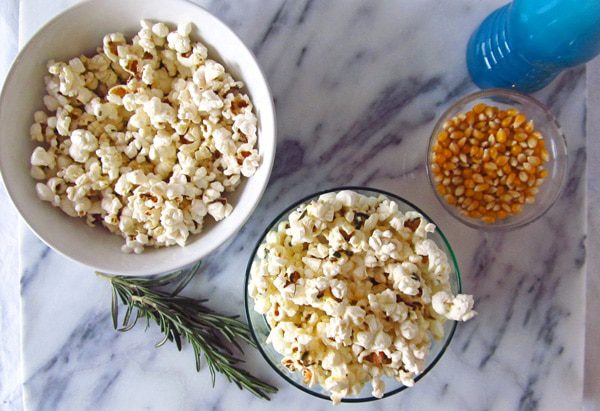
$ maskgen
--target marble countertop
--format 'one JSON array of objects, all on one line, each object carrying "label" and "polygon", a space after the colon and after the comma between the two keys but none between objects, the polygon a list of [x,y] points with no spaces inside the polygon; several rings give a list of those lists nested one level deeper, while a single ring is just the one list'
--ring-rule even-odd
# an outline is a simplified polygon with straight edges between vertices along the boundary
[{"label": "marble countertop", "polygon": [[[318,189],[345,184],[371,185],[406,196],[421,206],[444,229],[457,252],[466,292],[476,294],[478,318],[459,327],[450,349],[432,372],[411,390],[369,405],[369,409],[532,409],[600,409],[600,321],[595,314],[584,317],[583,297],[600,294],[600,256],[584,251],[600,247],[600,217],[586,206],[600,199],[600,144],[585,138],[600,132],[600,60],[567,72],[535,97],[547,103],[559,119],[569,139],[569,184],[559,202],[543,219],[523,229],[504,234],[482,234],[461,225],[445,213],[427,185],[421,153],[435,119],[452,100],[475,89],[466,76],[462,48],[476,23],[504,1],[456,1],[446,7],[433,0],[405,4],[398,2],[295,2],[246,0],[242,3],[198,1],[230,25],[255,52],[273,90],[278,118],[278,156],[268,190],[254,215],[239,235],[208,258],[200,276],[189,286],[191,296],[211,296],[213,307],[225,312],[242,314],[243,267],[260,232],[276,213],[294,200]],[[4,190],[0,187],[0,350],[0,408],[13,410],[27,409],[238,409],[326,409],[327,402],[309,397],[289,386],[268,368],[257,352],[247,353],[248,367],[282,389],[270,403],[262,402],[219,379],[212,390],[206,368],[196,375],[189,348],[180,353],[172,347],[154,348],[152,342],[160,338],[157,329],[135,329],[123,335],[113,332],[109,316],[110,290],[86,268],[66,260],[48,249],[22,225]],[[10,0],[0,3],[0,37],[6,40],[0,53],[0,82],[17,50],[38,27],[73,1]],[[600,299],[587,298],[587,313],[600,313]],[[570,216],[571,225],[564,225],[564,215]]]}]

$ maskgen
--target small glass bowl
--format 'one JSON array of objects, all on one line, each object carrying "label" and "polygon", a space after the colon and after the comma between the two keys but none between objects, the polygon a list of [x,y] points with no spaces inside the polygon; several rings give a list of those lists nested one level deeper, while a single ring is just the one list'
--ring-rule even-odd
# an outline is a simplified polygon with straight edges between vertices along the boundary
[{"label": "small glass bowl", "polygon": [[[560,126],[555,118],[546,107],[532,97],[511,90],[499,89],[489,89],[468,95],[460,99],[444,112],[436,124],[431,135],[427,150],[427,174],[433,190],[439,201],[448,212],[463,223],[473,228],[487,230],[509,230],[524,226],[536,220],[545,214],[557,200],[561,192],[567,171],[567,147],[565,138]],[[514,107],[527,117],[527,121],[533,120],[535,129],[543,135],[546,148],[549,154],[549,161],[542,165],[549,173],[540,187],[533,204],[524,204],[521,212],[505,219],[498,219],[493,223],[486,223],[479,219],[472,218],[462,212],[457,206],[449,204],[437,191],[431,168],[433,162],[432,155],[432,148],[436,141],[439,132],[443,130],[443,124],[460,113],[465,113],[473,108],[477,103],[483,103],[503,109]]]},{"label": "small glass bowl", "polygon": [[[280,222],[287,221],[290,214],[300,205],[311,201],[323,194],[345,190],[351,190],[367,196],[378,196],[383,195],[396,202],[401,212],[418,211],[428,222],[435,223],[422,210],[406,200],[394,194],[373,188],[347,186],[330,189],[315,193],[293,203],[279,214],[269,225],[259,239],[254,249],[246,270],[245,289],[245,309],[250,330],[260,352],[267,362],[282,378],[295,387],[305,392],[321,399],[330,400],[328,392],[317,384],[310,387],[304,384],[300,373],[292,373],[281,365],[282,355],[275,351],[271,344],[266,342],[270,329],[265,317],[254,310],[254,300],[248,295],[248,288],[252,265],[257,259],[257,251],[269,232],[276,227]],[[448,320],[443,324],[444,336],[442,340],[432,342],[424,371],[414,379],[417,381],[424,377],[435,365],[441,358],[453,337],[457,325],[456,321]],[[433,240],[449,258],[451,270],[449,280],[452,292],[456,295],[462,291],[460,272],[455,255],[448,241],[442,231],[436,226],[435,232],[429,234],[429,238]],[[345,397],[340,401],[344,402],[353,403],[373,401],[379,399],[371,395],[372,388],[369,381],[358,395]],[[385,387],[384,398],[402,391],[408,387],[389,377],[384,377]]]}]

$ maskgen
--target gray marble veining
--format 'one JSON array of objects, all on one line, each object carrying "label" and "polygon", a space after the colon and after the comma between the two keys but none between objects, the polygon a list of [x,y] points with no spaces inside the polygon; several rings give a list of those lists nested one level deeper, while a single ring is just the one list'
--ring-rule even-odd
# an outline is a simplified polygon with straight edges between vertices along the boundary
[{"label": "gray marble veining", "polygon": [[[435,119],[452,100],[475,89],[464,70],[463,47],[472,29],[499,1],[470,2],[463,0],[444,5],[434,0],[410,3],[390,2],[233,2],[201,2],[211,11],[226,21],[255,52],[274,92],[278,122],[278,154],[270,184],[258,208],[240,234],[208,258],[202,272],[189,289],[190,296],[211,296],[212,307],[228,313],[242,313],[244,269],[254,243],[266,225],[289,203],[316,190],[346,184],[369,185],[397,193],[422,207],[447,234],[460,263],[465,291],[476,295],[478,318],[459,326],[449,350],[432,372],[412,389],[390,398],[363,406],[342,405],[341,409],[522,409],[577,409],[582,403],[583,365],[585,226],[585,71],[581,68],[570,71],[535,97],[547,103],[561,123],[568,138],[570,160],[568,180],[563,196],[549,213],[533,225],[508,233],[480,233],[453,220],[436,201],[425,176],[424,161],[427,141]],[[247,350],[247,367],[282,389],[268,404],[218,379],[213,390],[206,368],[196,374],[189,347],[179,354],[174,347],[153,348],[152,341],[161,338],[155,328],[119,334],[112,330],[109,314],[110,289],[87,268],[73,263],[49,250],[24,228],[21,241],[25,404],[30,410],[126,409],[213,409],[217,410],[326,409],[330,405],[285,385],[256,352]],[[41,8],[52,14],[64,7],[64,1],[51,4],[36,0],[22,14],[21,38],[27,38],[42,21]]]}]

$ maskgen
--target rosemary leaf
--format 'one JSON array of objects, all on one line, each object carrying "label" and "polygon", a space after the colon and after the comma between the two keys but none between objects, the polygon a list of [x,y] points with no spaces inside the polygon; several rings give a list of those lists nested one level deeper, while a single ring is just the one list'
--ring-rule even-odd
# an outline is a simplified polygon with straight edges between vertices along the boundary
[{"label": "rosemary leaf", "polygon": [[[112,319],[114,328],[120,331],[129,331],[141,317],[146,320],[146,330],[152,321],[158,325],[164,338],[155,346],[159,347],[168,341],[174,342],[181,351],[183,340],[187,341],[193,348],[197,372],[203,359],[209,369],[213,386],[216,378],[216,373],[220,373],[229,381],[259,397],[268,400],[270,395],[278,392],[276,388],[262,381],[237,365],[243,361],[234,354],[234,349],[243,354],[240,342],[244,342],[256,347],[251,337],[248,326],[237,319],[237,316],[226,316],[218,314],[202,304],[208,300],[196,300],[179,294],[189,283],[197,272],[200,264],[196,264],[193,268],[157,277],[141,277],[113,276],[97,273],[100,277],[110,281],[112,288]],[[118,328],[118,312],[119,298],[126,309],[121,328]],[[174,285],[174,290],[170,293],[159,288]],[[135,309],[136,315],[132,323],[131,316]]]},{"label": "rosemary leaf", "polygon": [[178,285],[174,291],[172,291],[171,296],[175,296],[179,294],[189,283],[195,275],[197,272],[199,268],[201,263],[199,262],[183,276],[183,278]]},{"label": "rosemary leaf", "polygon": [[111,310],[113,326],[116,330],[117,327],[118,321],[118,307],[117,292],[115,288],[113,288],[112,291],[112,306]]}]

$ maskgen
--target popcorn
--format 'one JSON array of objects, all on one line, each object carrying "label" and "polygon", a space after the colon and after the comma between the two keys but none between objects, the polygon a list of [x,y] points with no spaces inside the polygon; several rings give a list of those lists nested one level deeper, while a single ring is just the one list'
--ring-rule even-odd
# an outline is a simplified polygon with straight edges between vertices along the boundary
[{"label": "popcorn", "polygon": [[46,167],[49,169],[54,169],[56,162],[56,157],[51,149],[47,151],[42,147],[39,146],[34,149],[30,161],[32,166]]},{"label": "popcorn", "polygon": [[[254,310],[264,315],[271,328],[267,342],[284,357],[282,363],[289,371],[300,373],[306,385],[319,384],[328,391],[335,405],[346,396],[359,393],[367,382],[371,381],[373,397],[381,398],[385,391],[384,377],[390,377],[407,386],[412,386],[416,376],[423,372],[432,339],[442,339],[444,332],[443,324],[447,320],[466,321],[475,316],[472,296],[452,294],[448,277],[451,270],[447,256],[427,234],[436,229],[417,212],[401,212],[397,204],[384,196],[369,197],[348,190],[335,193],[327,193],[290,213],[288,220],[267,234],[252,266],[248,290],[255,303]],[[229,138],[228,134],[218,136],[221,144]],[[298,340],[298,335],[308,336],[302,345]]]},{"label": "popcorn", "polygon": [[434,309],[438,314],[443,315],[450,319],[457,321],[466,321],[472,318],[476,315],[476,312],[472,310],[474,304],[473,297],[469,295],[460,294],[455,296],[453,296],[446,291],[441,291],[433,295],[432,300],[432,305]]},{"label": "popcorn", "polygon": [[152,26],[152,30],[153,34],[160,38],[164,38],[168,35],[169,31],[169,29],[167,25],[161,22],[157,23]]},{"label": "popcorn", "polygon": [[98,140],[94,134],[87,130],[77,129],[72,132],[70,136],[71,145],[69,147],[68,152],[72,159],[80,163],[85,163],[88,159],[91,153],[95,151],[98,147]]},{"label": "popcorn", "polygon": [[189,32],[188,33],[182,32],[176,31],[178,32],[172,32],[167,35],[168,46],[179,53],[183,54],[189,51],[191,46],[190,40],[188,36]]},{"label": "popcorn", "polygon": [[229,204],[224,204],[220,202],[213,202],[207,206],[207,211],[216,221],[220,221],[232,213],[232,206]]},{"label": "popcorn", "polygon": [[390,264],[390,277],[393,281],[393,287],[406,295],[412,296],[417,295],[420,291],[421,283],[418,276],[419,268],[414,264],[410,262],[404,262],[400,264]]},{"label": "popcorn", "polygon": [[[81,56],[65,62],[48,61],[48,75],[44,78],[47,95],[42,99],[47,112],[37,111],[29,131],[31,139],[38,143],[32,153],[30,175],[37,181],[36,190],[39,198],[59,208],[68,215],[82,217],[89,225],[100,224],[124,238],[123,252],[142,253],[145,247],[184,246],[190,235],[201,232],[206,216],[218,221],[226,218],[234,211],[225,194],[235,190],[244,178],[254,175],[262,160],[257,148],[257,120],[250,98],[240,91],[244,84],[233,79],[223,66],[209,58],[205,45],[190,40],[191,24],[180,24],[174,32],[164,23],[142,20],[140,32],[129,42],[121,32],[105,35],[99,52],[91,57]],[[282,305],[282,313],[290,313],[296,309],[293,304]],[[265,300],[265,311],[272,306]]]},{"label": "popcorn", "polygon": [[46,175],[42,168],[37,166],[32,166],[30,170],[30,174],[34,179],[39,180],[44,180],[46,179]]},{"label": "popcorn", "polygon": [[43,201],[52,202],[54,198],[54,194],[53,194],[51,189],[46,185],[42,183],[37,183],[35,187],[36,188],[36,192],[39,198]]},{"label": "popcorn", "polygon": [[385,386],[381,378],[375,377],[374,376],[371,382],[373,388],[372,393],[373,396],[377,398],[382,398],[384,394],[384,390]]}]

